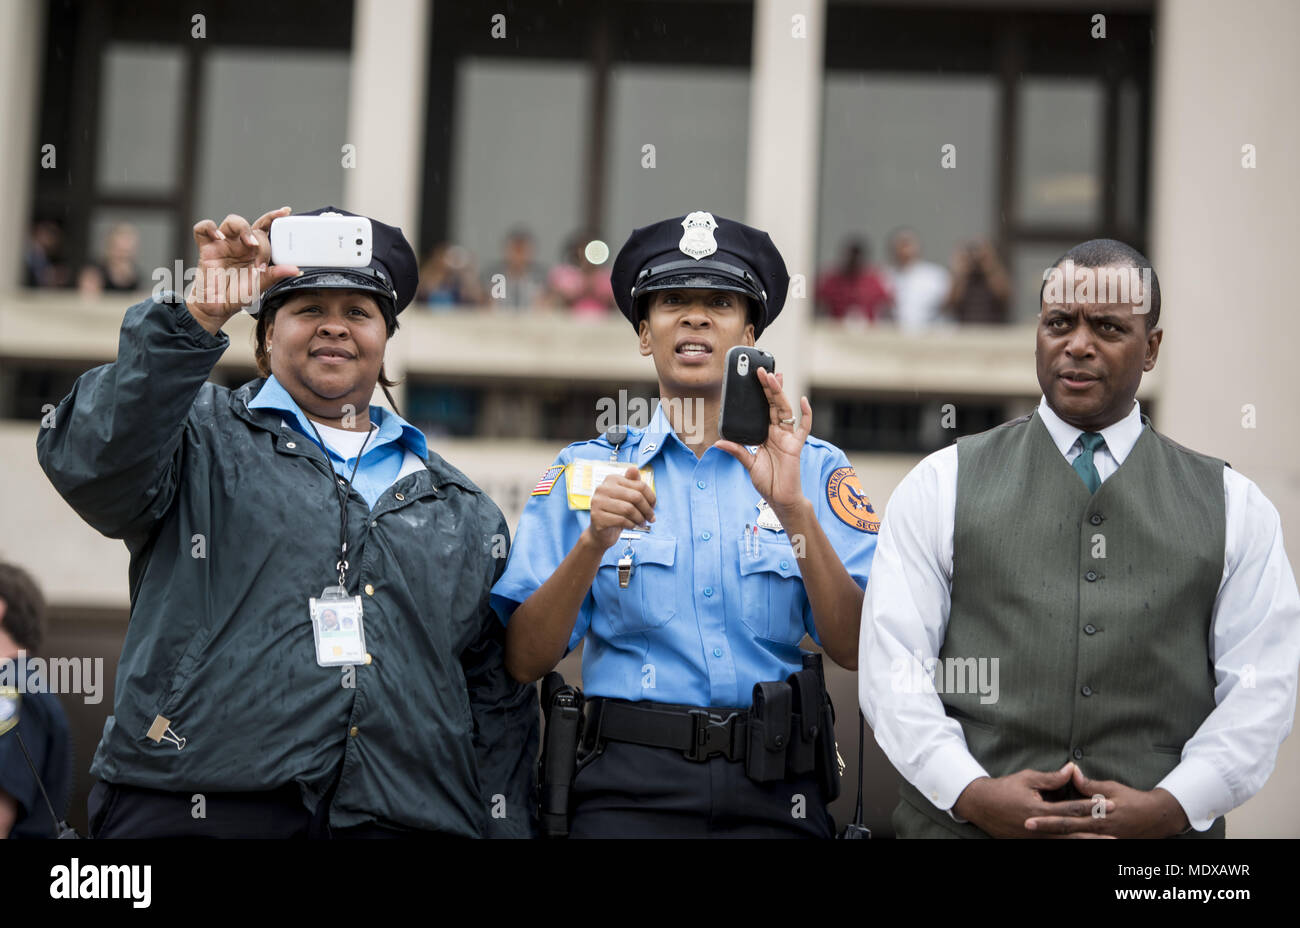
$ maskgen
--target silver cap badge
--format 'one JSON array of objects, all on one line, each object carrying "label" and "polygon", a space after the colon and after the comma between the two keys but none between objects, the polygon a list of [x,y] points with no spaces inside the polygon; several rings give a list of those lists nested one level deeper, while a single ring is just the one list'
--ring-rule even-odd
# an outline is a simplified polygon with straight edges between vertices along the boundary
[{"label": "silver cap badge", "polygon": [[682,222],[685,232],[679,244],[679,250],[696,261],[716,252],[718,246],[712,232],[717,228],[717,223],[711,213],[704,211],[690,212]]}]

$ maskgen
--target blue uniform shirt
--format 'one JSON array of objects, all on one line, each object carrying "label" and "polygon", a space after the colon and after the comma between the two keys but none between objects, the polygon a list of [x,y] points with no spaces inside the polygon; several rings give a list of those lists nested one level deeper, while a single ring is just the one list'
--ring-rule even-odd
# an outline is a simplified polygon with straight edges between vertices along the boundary
[{"label": "blue uniform shirt", "polygon": [[[568,647],[571,651],[586,635],[582,679],[587,695],[703,706],[749,706],[754,683],[780,680],[801,668],[799,645],[805,633],[818,637],[791,540],[785,533],[762,528],[747,547],[744,526],[757,523],[759,495],[743,465],[723,451],[710,447],[699,459],[674,433],[661,406],[646,429],[630,429],[617,459],[654,469],[655,519],[648,534],[632,541],[634,568],[628,588],[619,590],[616,565],[628,544],[620,539],[604,553],[594,584],[582,603]],[[553,574],[591,520],[589,511],[568,508],[565,472],[547,492],[543,480],[523,511],[505,572],[492,589],[492,603],[503,621]],[[802,487],[831,543],[855,580],[865,588],[880,520],[859,486],[844,452],[811,436],[800,452]],[[567,446],[557,458],[556,467],[584,458],[609,461],[612,445],[600,438]]]},{"label": "blue uniform shirt", "polygon": [[[428,458],[427,442],[423,433],[395,413],[378,406],[370,406],[369,411],[371,422],[379,428],[366,444],[352,484],[373,510],[377,501],[399,476],[407,448],[423,462]],[[249,409],[268,408],[280,411],[288,424],[319,445],[310,423],[290,395],[272,374],[266,381],[255,397],[247,403]],[[356,457],[345,459],[326,445],[324,449],[336,473],[345,479],[351,475]]]}]

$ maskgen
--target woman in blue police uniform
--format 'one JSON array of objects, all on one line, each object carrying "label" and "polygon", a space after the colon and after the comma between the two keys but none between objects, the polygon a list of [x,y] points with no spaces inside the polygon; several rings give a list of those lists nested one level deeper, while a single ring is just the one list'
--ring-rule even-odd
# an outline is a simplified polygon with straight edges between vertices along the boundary
[{"label": "woman in blue police uniform", "polygon": [[[770,428],[764,444],[747,448],[717,439],[726,352],[735,345],[751,345],[781,310],[789,281],[783,260],[766,233],[702,211],[637,229],[615,260],[611,279],[620,308],[638,333],[640,354],[654,358],[661,401],[648,426],[569,445],[543,475],[524,510],[506,571],[493,588],[493,604],[507,625],[507,669],[518,681],[538,680],[585,637],[583,680],[588,702],[580,770],[573,785],[572,836],[730,835],[830,837],[834,828],[826,807],[828,784],[808,767],[818,714],[806,685],[790,700],[778,686],[803,668],[799,645],[806,632],[842,667],[855,668],[861,605],[880,522],[842,450],[810,436],[812,411],[804,397],[799,420],[781,389],[781,378],[759,374],[770,404]],[[817,744],[836,765],[832,730],[822,724]],[[754,706],[756,684],[773,685]]]}]

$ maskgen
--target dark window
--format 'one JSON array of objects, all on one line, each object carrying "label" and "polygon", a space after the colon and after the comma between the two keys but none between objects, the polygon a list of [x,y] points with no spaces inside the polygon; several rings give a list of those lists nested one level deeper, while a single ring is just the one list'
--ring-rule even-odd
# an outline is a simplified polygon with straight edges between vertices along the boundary
[{"label": "dark window", "polygon": [[[154,272],[192,258],[191,226],[201,215],[220,221],[230,211],[254,218],[263,209],[318,200],[333,186],[342,192],[341,127],[346,124],[346,94],[352,27],[352,0],[216,0],[196,6],[177,5],[169,0],[53,0],[47,8],[40,142],[56,145],[57,168],[35,168],[33,219],[55,221],[63,228],[62,259],[73,271],[99,260],[107,229],[128,222],[139,233],[138,264],[144,290],[152,286]],[[192,38],[193,15],[203,14],[206,38]],[[276,106],[249,106],[249,99],[275,99]],[[300,158],[305,149],[316,157]]]},{"label": "dark window", "polygon": [[42,420],[47,406],[56,406],[71,390],[78,377],[87,370],[86,366],[71,364],[59,364],[43,361],[39,365],[5,363],[0,369],[0,419]]},{"label": "dark window", "polygon": [[[705,208],[723,215],[743,216],[748,142],[749,65],[752,42],[752,5],[739,2],[653,2],[585,0],[539,4],[503,3],[498,7],[448,0],[433,3],[421,234],[424,249],[449,241],[467,248],[481,277],[490,277],[508,232],[521,225],[533,234],[535,262],[544,269],[558,262],[571,236],[600,237],[615,254],[633,227],[667,215]],[[505,15],[506,38],[492,38],[492,15]]]},{"label": "dark window", "polygon": [[[1092,237],[1114,237],[1145,251],[1146,246],[1153,17],[1146,10],[1106,14],[1106,38],[1093,39],[1090,10],[1043,11],[980,9],[907,8],[831,0],[828,5],[818,268],[832,264],[849,238],[867,236],[872,261],[886,262],[888,232],[903,224],[917,229],[925,259],[946,266],[956,248],[976,239],[992,243],[1011,278],[1011,321],[1025,321],[1037,312],[1042,270],[1069,247]],[[944,145],[953,145],[954,168],[940,166]]]},{"label": "dark window", "polygon": [[862,398],[843,394],[828,394],[820,392],[810,398],[817,413],[817,436],[847,451],[912,454],[926,454],[944,447],[960,436],[978,433],[1009,419],[1006,403],[940,399],[897,400],[885,397]]}]

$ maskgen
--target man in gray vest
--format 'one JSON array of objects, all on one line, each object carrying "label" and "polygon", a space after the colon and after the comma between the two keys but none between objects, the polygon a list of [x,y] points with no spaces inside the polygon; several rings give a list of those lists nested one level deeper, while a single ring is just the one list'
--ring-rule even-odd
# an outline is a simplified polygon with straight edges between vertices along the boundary
[{"label": "man in gray vest", "polygon": [[906,779],[893,821],[900,837],[1224,836],[1224,814],[1257,792],[1270,774],[1294,716],[1300,645],[1300,595],[1282,544],[1279,514],[1254,484],[1217,459],[1184,448],[1154,430],[1134,399],[1143,373],[1154,368],[1161,340],[1159,283],[1148,259],[1122,242],[1094,239],[1073,248],[1045,275],[1035,354],[1043,399],[1033,413],[929,455],[902,481],[888,504],[864,605],[859,666],[861,703],[882,748]]}]

